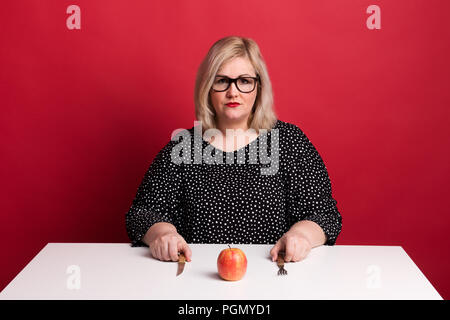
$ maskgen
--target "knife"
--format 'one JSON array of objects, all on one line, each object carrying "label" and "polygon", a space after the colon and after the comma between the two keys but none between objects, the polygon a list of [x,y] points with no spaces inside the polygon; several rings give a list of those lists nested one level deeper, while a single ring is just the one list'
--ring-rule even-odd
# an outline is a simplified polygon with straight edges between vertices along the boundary
[{"label": "knife", "polygon": [[183,253],[181,253],[179,254],[178,267],[176,276],[178,276],[183,272],[185,264],[185,257]]}]

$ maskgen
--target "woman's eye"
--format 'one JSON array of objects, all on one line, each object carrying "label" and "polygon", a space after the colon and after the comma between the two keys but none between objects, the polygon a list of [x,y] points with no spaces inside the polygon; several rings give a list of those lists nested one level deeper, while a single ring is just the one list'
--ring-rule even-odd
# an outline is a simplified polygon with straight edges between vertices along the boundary
[{"label": "woman's eye", "polygon": [[225,80],[227,79],[218,79],[217,82],[218,83],[220,84],[228,82]]}]

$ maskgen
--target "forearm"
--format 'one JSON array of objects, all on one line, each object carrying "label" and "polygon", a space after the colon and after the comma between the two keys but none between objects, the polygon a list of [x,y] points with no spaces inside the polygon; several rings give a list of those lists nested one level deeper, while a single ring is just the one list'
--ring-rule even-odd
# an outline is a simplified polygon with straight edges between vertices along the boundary
[{"label": "forearm", "polygon": [[299,234],[305,238],[310,242],[312,247],[316,247],[324,244],[326,240],[326,236],[324,232],[320,226],[316,223],[312,221],[307,220],[303,220],[296,223],[291,227],[289,231],[292,231]]},{"label": "forearm", "polygon": [[177,232],[175,226],[169,223],[165,222],[160,222],[153,224],[146,233],[142,239],[142,243],[143,242],[148,245],[151,242],[156,238],[162,234],[164,234],[170,232]]}]

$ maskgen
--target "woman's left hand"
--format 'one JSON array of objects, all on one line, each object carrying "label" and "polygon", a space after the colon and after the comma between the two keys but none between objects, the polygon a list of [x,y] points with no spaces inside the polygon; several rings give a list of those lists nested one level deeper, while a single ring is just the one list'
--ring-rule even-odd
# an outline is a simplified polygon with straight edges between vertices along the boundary
[{"label": "woman's left hand", "polygon": [[303,260],[308,255],[311,250],[312,246],[310,242],[303,234],[293,230],[290,230],[283,235],[276,243],[270,252],[271,258],[272,256],[272,261],[276,261],[279,252],[284,250],[285,254],[284,262],[297,262]]}]

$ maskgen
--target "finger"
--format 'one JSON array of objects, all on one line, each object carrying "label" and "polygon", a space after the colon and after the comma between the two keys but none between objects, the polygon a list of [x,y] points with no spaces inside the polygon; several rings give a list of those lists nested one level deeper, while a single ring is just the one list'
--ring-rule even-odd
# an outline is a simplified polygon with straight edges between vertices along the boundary
[{"label": "finger", "polygon": [[297,242],[295,244],[295,251],[294,255],[292,259],[293,262],[297,262],[301,260],[303,257],[305,250],[304,245],[300,242],[301,243]]},{"label": "finger", "polygon": [[178,261],[179,257],[178,256],[178,250],[177,239],[172,239],[168,244],[168,253],[170,260],[174,261]]},{"label": "finger", "polygon": [[304,250],[300,259],[301,260],[305,259],[308,255],[311,250],[311,248],[307,243],[304,248]]},{"label": "finger", "polygon": [[163,261],[165,260],[164,256],[165,246],[164,248],[164,243],[160,243],[159,248],[159,258],[162,262]]},{"label": "finger", "polygon": [[155,249],[157,258],[159,260],[163,260],[162,255],[162,248],[160,243]]},{"label": "finger", "polygon": [[310,245],[309,241],[308,241],[304,239],[300,239],[299,246],[301,250],[299,252],[299,260],[297,261],[300,261],[306,258],[309,253],[311,249],[311,245]]},{"label": "finger", "polygon": [[293,256],[294,256],[295,250],[295,243],[294,238],[289,236],[289,237],[286,238],[285,253],[285,259],[283,259],[287,262],[289,262],[291,261]]},{"label": "finger", "polygon": [[168,261],[170,260],[169,256],[168,241],[164,241],[162,244],[161,249],[162,258],[164,261]]},{"label": "finger", "polygon": [[271,248],[270,254],[272,258],[272,261],[276,261],[278,255],[278,251],[279,253],[281,246],[282,248],[281,240],[279,240],[279,242],[278,240],[272,249]]},{"label": "finger", "polygon": [[152,246],[149,246],[149,250],[151,258],[152,257],[154,257],[153,248]]},{"label": "finger", "polygon": [[191,260],[192,252],[190,248],[187,243],[183,240],[179,242],[179,251],[184,253],[185,256],[187,261],[190,262]]},{"label": "finger", "polygon": [[152,245],[150,248],[151,255],[154,259],[158,259],[157,254],[157,253],[154,246]]},{"label": "finger", "polygon": [[306,251],[303,249],[302,249],[297,256],[295,261],[302,261],[306,256]]}]

